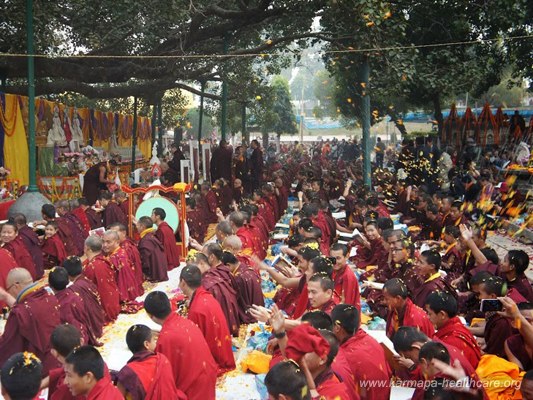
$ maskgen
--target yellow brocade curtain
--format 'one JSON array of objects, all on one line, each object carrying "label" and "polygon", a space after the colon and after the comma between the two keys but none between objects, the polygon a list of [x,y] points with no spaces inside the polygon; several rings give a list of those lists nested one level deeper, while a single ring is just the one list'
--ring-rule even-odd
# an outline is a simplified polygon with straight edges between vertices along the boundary
[{"label": "yellow brocade curtain", "polygon": [[18,100],[18,96],[7,94],[5,96],[5,112],[0,110],[0,120],[3,125],[5,131],[4,152],[4,166],[11,171],[10,179],[18,179],[21,185],[27,185],[29,182],[29,157],[28,144],[23,119]]},{"label": "yellow brocade curtain", "polygon": [[151,157],[152,144],[151,141],[151,119],[146,117],[139,117],[138,122],[139,120],[138,127],[139,125],[138,136],[138,147],[140,151],[141,151],[143,155],[145,160],[149,160]]}]

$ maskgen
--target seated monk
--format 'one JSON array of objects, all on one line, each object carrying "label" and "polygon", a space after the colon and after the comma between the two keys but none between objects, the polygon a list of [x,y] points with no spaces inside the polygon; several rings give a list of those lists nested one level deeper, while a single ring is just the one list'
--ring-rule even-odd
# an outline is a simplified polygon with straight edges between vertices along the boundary
[{"label": "seated monk", "polygon": [[256,267],[262,270],[267,271],[272,278],[279,284],[285,288],[289,289],[295,293],[295,297],[294,302],[289,305],[283,310],[293,319],[298,319],[304,314],[308,304],[307,279],[312,275],[312,271],[308,274],[306,273],[309,268],[310,261],[320,255],[318,249],[311,248],[310,246],[304,246],[298,250],[298,269],[302,272],[302,276],[291,276],[289,277],[284,274],[260,261],[257,257],[252,257]]},{"label": "seated monk", "polygon": [[[309,279],[307,283],[307,290],[306,313],[309,313],[321,311],[329,314],[336,304],[333,297],[334,284],[330,277],[331,271],[331,266],[329,266],[329,274],[324,264],[320,262],[321,257],[317,257],[314,261],[316,267],[312,267],[313,263],[311,263],[311,267],[308,271],[313,274]],[[269,319],[269,314],[264,307],[253,305],[249,311],[258,321],[265,322]],[[296,319],[284,319],[284,325],[285,329],[291,329],[303,323],[300,317]]]},{"label": "seated monk", "polygon": [[[361,399],[370,399],[374,400],[389,399],[391,391],[390,382],[392,373],[386,358],[385,353],[381,345],[373,338],[360,328],[360,312],[354,306],[343,304],[339,304],[331,311],[331,317],[334,322],[333,327],[333,332],[339,341],[340,345],[339,354],[343,354],[351,370],[353,379],[360,390]],[[375,382],[380,384],[369,386],[364,382]]]},{"label": "seated monk", "polygon": [[[402,379],[407,379],[411,382],[422,382],[426,380],[421,370],[419,356],[420,350],[424,345],[432,340],[417,328],[410,326],[402,326],[392,338],[392,340],[395,350],[399,353],[398,362],[401,369],[396,373],[399,373]],[[480,381],[476,371],[459,348],[434,338],[432,341],[442,343],[448,351],[452,363],[458,362],[469,377],[474,381]],[[413,399],[418,400],[423,398],[423,390],[417,390]]]},{"label": "seated monk", "polygon": [[117,222],[110,225],[105,229],[115,231],[119,238],[120,247],[124,249],[127,254],[129,259],[133,266],[135,271],[135,276],[138,282],[142,285],[144,278],[142,269],[142,265],[140,253],[137,245],[132,239],[128,237],[128,231],[127,226],[121,223]]},{"label": "seated monk", "polygon": [[104,253],[113,266],[115,273],[115,278],[119,291],[121,303],[124,303],[135,300],[137,297],[142,295],[144,291],[142,284],[136,277],[135,268],[125,250],[120,246],[118,234],[114,231],[106,231],[103,237],[102,250],[103,248]]},{"label": "seated monk", "polygon": [[[2,268],[0,268],[0,288],[6,288],[8,287],[6,283],[7,279],[7,276],[12,269],[17,268],[17,264],[10,252],[1,247],[0,248],[0,265],[2,265]],[[0,308],[4,308],[6,305],[6,303],[0,300]]]},{"label": "seated monk", "polygon": [[17,228],[15,224],[11,222],[7,222],[2,225],[0,232],[0,246],[11,253],[18,266],[25,269],[30,272],[32,279],[37,279],[36,268],[32,258],[18,234]]},{"label": "seated monk", "polygon": [[19,235],[28,251],[33,259],[36,270],[36,274],[37,278],[43,277],[44,272],[43,261],[43,257],[38,237],[34,230],[27,225],[27,220],[25,214],[18,213],[12,216],[13,221],[17,227]]},{"label": "seated monk", "polygon": [[64,261],[62,266],[66,269],[69,279],[72,283],[69,288],[73,290],[76,294],[82,298],[84,305],[89,312],[87,313],[88,317],[86,326],[90,338],[99,339],[102,335],[103,327],[105,322],[105,318],[97,288],[92,281],[82,274],[83,270],[82,263],[79,258],[74,256],[68,258]]},{"label": "seated monk", "polygon": [[170,301],[164,292],[154,291],[148,294],[144,302],[144,307],[149,317],[162,328],[158,338],[155,352],[165,355],[170,362],[176,387],[185,393],[189,400],[215,400],[216,377],[217,367],[202,333],[196,324],[171,311]]},{"label": "seated monk", "polygon": [[189,229],[189,233],[190,237],[201,243],[203,242],[206,234],[208,225],[202,220],[200,211],[196,208],[196,201],[194,197],[186,198],[186,209],[187,225]]},{"label": "seated monk", "polygon": [[56,217],[56,211],[55,207],[51,204],[44,204],[41,209],[43,220],[34,222],[34,226],[41,224],[45,226],[48,221],[53,221],[57,222],[58,228],[58,233],[65,247],[68,256],[78,255],[78,247],[75,242],[75,238],[71,230],[68,222],[62,217]]},{"label": "seated monk", "polygon": [[93,230],[102,227],[102,219],[101,214],[96,211],[96,210],[92,208],[92,204],[88,203],[87,199],[83,198],[78,199],[79,207],[85,214],[90,226],[90,229]]},{"label": "seated monk", "polygon": [[[319,331],[306,323],[293,329],[287,334],[288,338],[284,351],[287,358],[301,363],[301,360],[304,356],[306,364],[311,376],[312,380],[308,378],[308,385],[310,389],[311,396],[329,399],[349,399],[348,388],[341,378],[336,374],[332,368],[332,364],[339,350],[339,345],[337,340],[333,333],[328,331]],[[283,339],[279,345],[283,348]],[[276,335],[281,335],[277,331]]]},{"label": "seated monk", "polygon": [[32,399],[36,398],[40,391],[41,377],[43,370],[43,365],[37,356],[30,352],[20,352],[13,355],[4,363],[0,372],[1,393],[3,398],[7,400],[28,399]]},{"label": "seated monk", "polygon": [[73,350],[65,359],[64,367],[65,371],[65,381],[73,396],[84,396],[89,400],[103,399],[110,400],[123,400],[124,398],[120,391],[114,386],[110,376],[105,373],[106,366],[104,361],[98,350],[91,346],[82,346]]},{"label": "seated monk", "polygon": [[243,213],[239,211],[234,211],[229,216],[229,220],[232,230],[236,236],[238,236],[241,241],[242,245],[242,251],[246,254],[256,254],[256,241],[253,233],[245,224],[245,217]]},{"label": "seated monk", "polygon": [[460,277],[463,273],[464,268],[463,265],[463,259],[458,241],[461,235],[459,228],[456,226],[451,225],[445,227],[443,231],[444,242],[446,243],[447,247],[441,261],[441,269],[447,273],[445,278],[446,282],[450,283]]},{"label": "seated monk", "polygon": [[116,320],[120,311],[120,297],[117,284],[115,280],[115,272],[111,263],[102,253],[102,238],[96,235],[92,235],[86,238],[84,252],[86,258],[83,263],[83,270],[82,274],[94,283],[98,292],[105,315],[105,319],[106,323]]},{"label": "seated monk", "polygon": [[265,384],[270,398],[278,399],[305,400],[310,399],[310,396],[307,382],[303,371],[296,363],[291,360],[283,361],[273,366],[268,372],[265,378]]},{"label": "seated monk", "polygon": [[348,247],[340,243],[336,243],[331,246],[330,254],[336,261],[334,265],[332,277],[335,284],[335,291],[334,295],[339,303],[346,304],[350,304],[355,306],[359,309],[361,308],[360,299],[360,292],[357,278],[351,268],[347,265],[348,257]]},{"label": "seated monk", "polygon": [[376,266],[382,264],[384,259],[385,261],[388,255],[378,230],[377,221],[375,220],[365,220],[365,237],[359,236],[355,239],[360,242],[357,249],[357,253],[353,260],[358,269],[359,268],[364,269],[369,266]]},{"label": "seated monk", "polygon": [[75,245],[76,245],[77,251],[76,255],[83,255],[83,250],[84,242],[88,235],[88,231],[84,229],[79,219],[70,212],[70,204],[68,200],[59,200],[55,205],[57,214],[62,218],[69,228]]},{"label": "seated monk", "polygon": [[212,190],[209,184],[204,183],[200,186],[201,200],[200,204],[197,201],[197,206],[200,210],[202,215],[202,219],[207,225],[218,222],[218,219],[216,213],[218,203],[216,194],[214,190]]},{"label": "seated monk", "polygon": [[71,288],[66,286],[69,284],[69,277],[67,271],[61,267],[56,267],[48,274],[48,283],[50,287],[59,303],[60,311],[60,323],[71,325],[77,329],[81,335],[82,341],[81,345],[87,344],[98,345],[98,340],[93,336],[89,339],[89,329],[88,314],[89,310],[86,308],[82,298],[74,292]]},{"label": "seated monk", "polygon": [[169,271],[180,265],[180,255],[173,229],[165,222],[166,214],[165,210],[161,208],[154,208],[152,212],[151,218],[153,222],[157,227],[155,231],[155,237],[162,243],[166,257],[168,268]]},{"label": "seated monk", "polygon": [[441,264],[441,255],[435,250],[427,250],[421,253],[415,265],[415,270],[418,275],[424,279],[424,283],[413,293],[413,302],[420,307],[425,307],[426,300],[432,292],[437,291],[446,292],[456,299],[457,299],[457,294],[454,288],[449,283],[444,280],[439,271]]},{"label": "seated monk", "polygon": [[[515,333],[510,320],[495,312],[485,312],[485,325],[483,335],[485,344],[482,349],[485,354],[492,354],[502,358],[506,358],[505,345],[506,340]],[[503,278],[492,276],[484,280],[473,289],[480,301],[484,299],[496,299],[505,295],[504,290],[504,283]]]},{"label": "seated monk", "polygon": [[60,367],[50,370],[48,376],[44,378],[41,384],[41,388],[48,388],[48,400],[83,400],[83,396],[73,396],[65,382],[65,371],[64,367],[65,359],[74,349],[83,345],[83,339],[81,334],[77,328],[70,324],[60,324],[54,329],[50,338],[52,353],[61,365]]},{"label": "seated monk", "polygon": [[144,216],[139,219],[136,224],[137,231],[138,231],[141,238],[138,245],[139,252],[141,257],[142,269],[144,274],[149,281],[155,282],[168,281],[167,264],[167,259],[163,245],[155,235],[155,228],[153,228],[153,222],[150,217]]},{"label": "seated monk", "polygon": [[192,321],[199,327],[203,334],[213,357],[218,366],[218,376],[235,369],[235,359],[232,350],[231,336],[226,319],[220,305],[210,293],[201,286],[202,276],[200,269],[195,264],[188,264],[182,271],[180,277],[179,287],[189,300],[188,311],[187,318]]},{"label": "seated monk", "polygon": [[458,308],[456,299],[448,293],[435,291],[427,297],[425,308],[428,314],[430,320],[437,330],[433,338],[456,347],[462,352],[473,367],[476,368],[481,357],[481,351],[477,342],[474,337],[457,316],[457,312]]},{"label": "seated monk", "polygon": [[59,237],[58,232],[58,227],[56,221],[49,221],[46,226],[45,231],[45,236],[44,240],[42,244],[42,252],[44,263],[45,269],[51,269],[57,266],[60,266],[67,257],[66,251],[64,247],[63,243]]},{"label": "seated monk", "polygon": [[262,234],[260,228],[252,222],[252,217],[251,210],[247,211],[241,210],[242,215],[243,214],[245,222],[244,227],[251,233],[252,241],[252,252],[262,259],[266,258],[267,254],[268,242],[268,237],[266,238],[262,237]]},{"label": "seated monk", "polygon": [[[116,202],[119,206],[126,217],[130,214],[129,205],[130,202],[126,193],[120,190],[116,190],[113,194],[113,196]],[[135,214],[135,209],[134,212]]]},{"label": "seated monk", "polygon": [[124,367],[118,372],[117,379],[117,387],[126,399],[136,400],[153,399],[151,400],[166,398],[179,400],[180,399],[186,399],[185,394],[176,388],[172,371],[172,367],[166,356],[160,353],[154,353],[157,342],[157,337],[153,331],[145,325],[133,325],[128,330],[126,337],[126,341],[128,348],[133,354]]},{"label": "seated monk", "polygon": [[89,235],[89,231],[93,229],[91,226],[89,219],[84,209],[80,204],[80,199],[74,199],[70,201],[70,213],[76,218],[83,230],[87,237]]},{"label": "seated monk", "polygon": [[389,338],[393,337],[400,327],[405,326],[410,326],[418,328],[422,332],[429,337],[433,336],[435,330],[425,311],[414,304],[408,296],[409,292],[404,282],[398,278],[393,278],[385,283],[383,289],[383,298],[384,302],[388,308],[387,322],[386,327],[386,333]]},{"label": "seated monk", "polygon": [[10,356],[18,352],[28,351],[34,353],[43,363],[43,374],[47,374],[50,369],[57,367],[57,362],[51,353],[49,338],[54,328],[60,323],[59,304],[55,296],[47,291],[43,282],[34,282],[29,272],[22,268],[14,268],[7,275],[6,285],[7,291],[0,287],[0,300],[6,303],[11,309],[2,335],[0,339],[0,365],[3,365]]},{"label": "seated monk", "polygon": [[239,331],[240,324],[239,311],[235,280],[229,268],[221,262],[223,254],[222,248],[218,244],[212,243],[204,247],[205,254],[197,253],[197,262],[204,263],[204,265],[206,260],[210,268],[203,274],[202,281],[202,285],[219,303],[225,315],[231,335],[237,336]]},{"label": "seated monk", "polygon": [[103,226],[106,227],[116,222],[118,222],[124,225],[128,225],[128,219],[126,215],[115,201],[114,201],[112,193],[107,191],[101,193],[99,197],[100,204],[103,209],[102,214],[102,218]]},{"label": "seated monk", "polygon": [[254,304],[264,306],[264,299],[261,288],[261,279],[258,273],[250,266],[239,261],[234,254],[233,254],[225,250],[222,259],[223,264],[229,267],[235,279],[239,306],[240,317],[241,323],[254,323],[255,319],[248,313],[248,309]]}]

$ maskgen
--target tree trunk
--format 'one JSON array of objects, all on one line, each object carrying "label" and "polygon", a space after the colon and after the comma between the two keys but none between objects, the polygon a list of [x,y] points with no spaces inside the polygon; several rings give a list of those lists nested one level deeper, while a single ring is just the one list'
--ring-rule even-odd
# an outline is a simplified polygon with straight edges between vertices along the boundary
[{"label": "tree trunk", "polygon": [[262,145],[263,149],[266,149],[268,146],[269,138],[269,134],[266,130],[262,132]]},{"label": "tree trunk", "polygon": [[438,124],[438,126],[437,141],[438,141],[442,138],[443,126],[443,116],[441,108],[440,95],[440,94],[436,93],[438,94],[434,94],[433,98],[434,112],[435,118]]}]

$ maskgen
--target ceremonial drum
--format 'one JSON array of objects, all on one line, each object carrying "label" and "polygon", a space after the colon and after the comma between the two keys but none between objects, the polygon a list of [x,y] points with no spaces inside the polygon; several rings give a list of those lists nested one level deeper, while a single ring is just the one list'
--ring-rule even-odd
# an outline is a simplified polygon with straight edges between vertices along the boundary
[{"label": "ceremonial drum", "polygon": [[141,217],[146,216],[151,217],[154,208],[162,208],[166,213],[165,223],[166,221],[175,233],[179,226],[179,214],[177,206],[174,202],[166,198],[162,197],[152,197],[147,200],[143,201],[139,206],[135,214],[135,217],[138,221]]}]

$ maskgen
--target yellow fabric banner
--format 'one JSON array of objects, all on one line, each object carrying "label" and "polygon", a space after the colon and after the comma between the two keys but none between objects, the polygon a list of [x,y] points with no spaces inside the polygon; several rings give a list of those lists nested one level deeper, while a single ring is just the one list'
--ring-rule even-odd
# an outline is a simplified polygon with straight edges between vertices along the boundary
[{"label": "yellow fabric banner", "polygon": [[4,148],[4,161],[5,167],[11,171],[10,178],[19,180],[21,185],[27,185],[29,182],[29,157],[28,144],[25,131],[23,119],[18,100],[18,96],[14,95],[6,94],[5,97],[6,102],[5,107],[5,112],[2,119],[5,131]]}]

